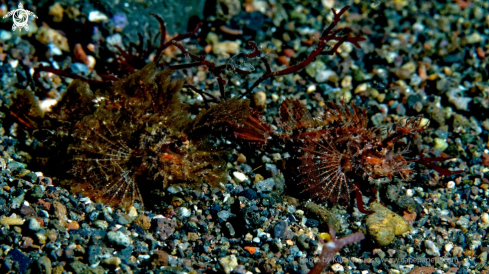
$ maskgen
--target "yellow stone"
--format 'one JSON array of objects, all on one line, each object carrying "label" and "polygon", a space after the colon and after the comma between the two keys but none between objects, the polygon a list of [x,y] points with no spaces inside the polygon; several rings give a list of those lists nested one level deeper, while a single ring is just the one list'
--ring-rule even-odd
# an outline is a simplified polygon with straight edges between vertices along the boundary
[{"label": "yellow stone", "polygon": [[5,225],[3,224],[10,225],[23,225],[24,223],[25,222],[21,219],[12,217],[6,217],[2,219],[0,219],[0,225]]},{"label": "yellow stone", "polygon": [[321,238],[326,242],[329,242],[331,239],[331,237],[329,233],[327,233],[323,232],[325,233],[320,233],[319,236]]},{"label": "yellow stone", "polygon": [[395,240],[395,236],[400,235],[410,230],[411,226],[404,218],[378,203],[372,203],[368,209],[376,212],[370,215],[366,219],[367,228],[369,233],[373,238],[379,245],[384,246],[391,244]]}]

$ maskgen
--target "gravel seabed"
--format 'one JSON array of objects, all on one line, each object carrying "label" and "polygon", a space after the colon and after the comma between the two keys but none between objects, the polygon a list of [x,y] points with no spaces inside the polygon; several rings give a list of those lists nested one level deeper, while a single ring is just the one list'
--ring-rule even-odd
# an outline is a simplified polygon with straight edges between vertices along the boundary
[{"label": "gravel seabed", "polygon": [[[288,155],[287,151],[252,149],[238,143],[228,156],[229,179],[222,190],[205,185],[197,187],[175,186],[166,190],[158,209],[142,208],[138,203],[128,209],[112,208],[71,193],[61,186],[56,174],[46,174],[30,167],[32,138],[24,133],[21,125],[11,124],[5,107],[0,115],[0,273],[31,273],[307,273],[312,267],[323,241],[328,238],[328,223],[334,225],[340,237],[356,231],[365,232],[367,239],[342,249],[326,272],[367,273],[487,273],[489,210],[487,199],[489,195],[489,114],[488,53],[489,1],[333,1],[251,1],[219,0],[207,2],[205,11],[195,13],[205,22],[198,37],[182,42],[194,54],[207,54],[207,59],[218,63],[231,62],[237,66],[256,69],[249,76],[226,73],[228,98],[244,92],[243,86],[264,73],[259,60],[250,60],[235,54],[249,50],[244,46],[249,39],[256,41],[276,69],[299,62],[307,56],[314,38],[332,19],[331,6],[338,10],[347,5],[352,5],[339,24],[366,38],[359,49],[346,42],[334,56],[322,56],[301,72],[264,81],[251,96],[252,105],[260,108],[263,119],[276,126],[281,101],[286,98],[295,97],[314,111],[326,102],[343,100],[367,108],[371,126],[388,125],[404,117],[422,115],[430,119],[428,130],[408,140],[413,155],[421,153],[434,157],[449,155],[456,158],[438,164],[451,170],[466,169],[466,173],[444,177],[428,167],[416,164],[414,168],[418,174],[413,181],[363,182],[377,188],[379,204],[369,204],[386,215],[373,217],[359,212],[354,200],[338,204],[317,203],[290,191],[292,179],[283,175],[282,162]],[[40,19],[29,21],[29,31],[11,31],[11,21],[4,19],[0,25],[1,103],[4,107],[17,90],[36,87],[30,72],[41,63],[69,69],[78,74],[104,74],[114,68],[112,61],[120,54],[114,45],[125,47],[139,38],[129,34],[137,30],[146,39],[158,32],[156,20],[143,12],[151,3],[136,0],[124,9],[111,9],[111,1],[85,6],[75,1],[47,2],[40,7],[26,1],[23,7],[35,12]],[[176,71],[175,78],[187,77],[189,83],[219,95],[215,80],[204,67]],[[45,73],[40,78],[50,98],[38,90],[39,100],[48,103],[65,91],[71,79]],[[395,218],[406,227],[391,240],[374,237],[391,228],[375,225]],[[191,61],[174,49],[168,49],[164,58],[166,62],[183,63]],[[84,64],[74,52],[78,42],[91,57]],[[156,28],[133,24],[134,13],[152,22]],[[202,107],[202,97],[187,91],[187,102]],[[1,15],[17,7],[17,3],[0,4]],[[373,202],[377,197],[364,196],[365,201]],[[164,18],[166,13],[154,10]]]}]

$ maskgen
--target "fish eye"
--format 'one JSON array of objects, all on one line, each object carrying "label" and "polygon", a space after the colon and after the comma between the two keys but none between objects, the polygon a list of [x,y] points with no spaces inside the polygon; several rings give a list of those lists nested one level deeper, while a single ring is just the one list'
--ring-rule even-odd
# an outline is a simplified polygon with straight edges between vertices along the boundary
[{"label": "fish eye", "polygon": [[183,146],[183,144],[182,140],[178,139],[176,142],[176,146],[179,147]]}]

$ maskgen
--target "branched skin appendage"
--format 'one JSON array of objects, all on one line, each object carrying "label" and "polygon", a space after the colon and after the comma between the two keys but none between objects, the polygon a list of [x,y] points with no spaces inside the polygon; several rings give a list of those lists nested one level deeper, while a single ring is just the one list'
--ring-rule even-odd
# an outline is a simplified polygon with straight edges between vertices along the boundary
[{"label": "branched skin appendage", "polygon": [[424,130],[425,126],[423,118],[408,118],[401,120],[392,126],[384,128],[367,128],[367,115],[365,109],[357,107],[354,103],[350,106],[343,103],[339,105],[332,103],[324,109],[323,115],[313,117],[305,107],[300,104],[298,100],[289,100],[284,101],[281,108],[282,128],[284,132],[280,138],[298,148],[295,156],[301,160],[301,166],[295,167],[300,178],[300,182],[304,185],[304,190],[310,193],[312,197],[322,201],[331,201],[335,203],[340,199],[349,200],[350,193],[358,188],[354,185],[354,177],[369,181],[380,178],[391,178],[398,176],[406,180],[411,179],[413,171],[408,160],[404,159],[405,150],[401,151],[396,150],[395,144],[399,139]]}]

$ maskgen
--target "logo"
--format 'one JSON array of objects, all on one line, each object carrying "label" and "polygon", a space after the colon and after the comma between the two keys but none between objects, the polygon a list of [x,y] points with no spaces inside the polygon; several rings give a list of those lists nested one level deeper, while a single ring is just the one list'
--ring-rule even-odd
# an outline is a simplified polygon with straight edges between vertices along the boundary
[{"label": "logo", "polygon": [[29,16],[34,16],[32,17],[39,18],[31,11],[23,9],[23,7],[22,3],[19,3],[18,8],[18,9],[10,11],[7,15],[3,16],[4,19],[12,16],[13,22],[12,31],[15,31],[18,27],[21,31],[23,27],[27,32],[29,28],[28,25],[28,20]]}]

